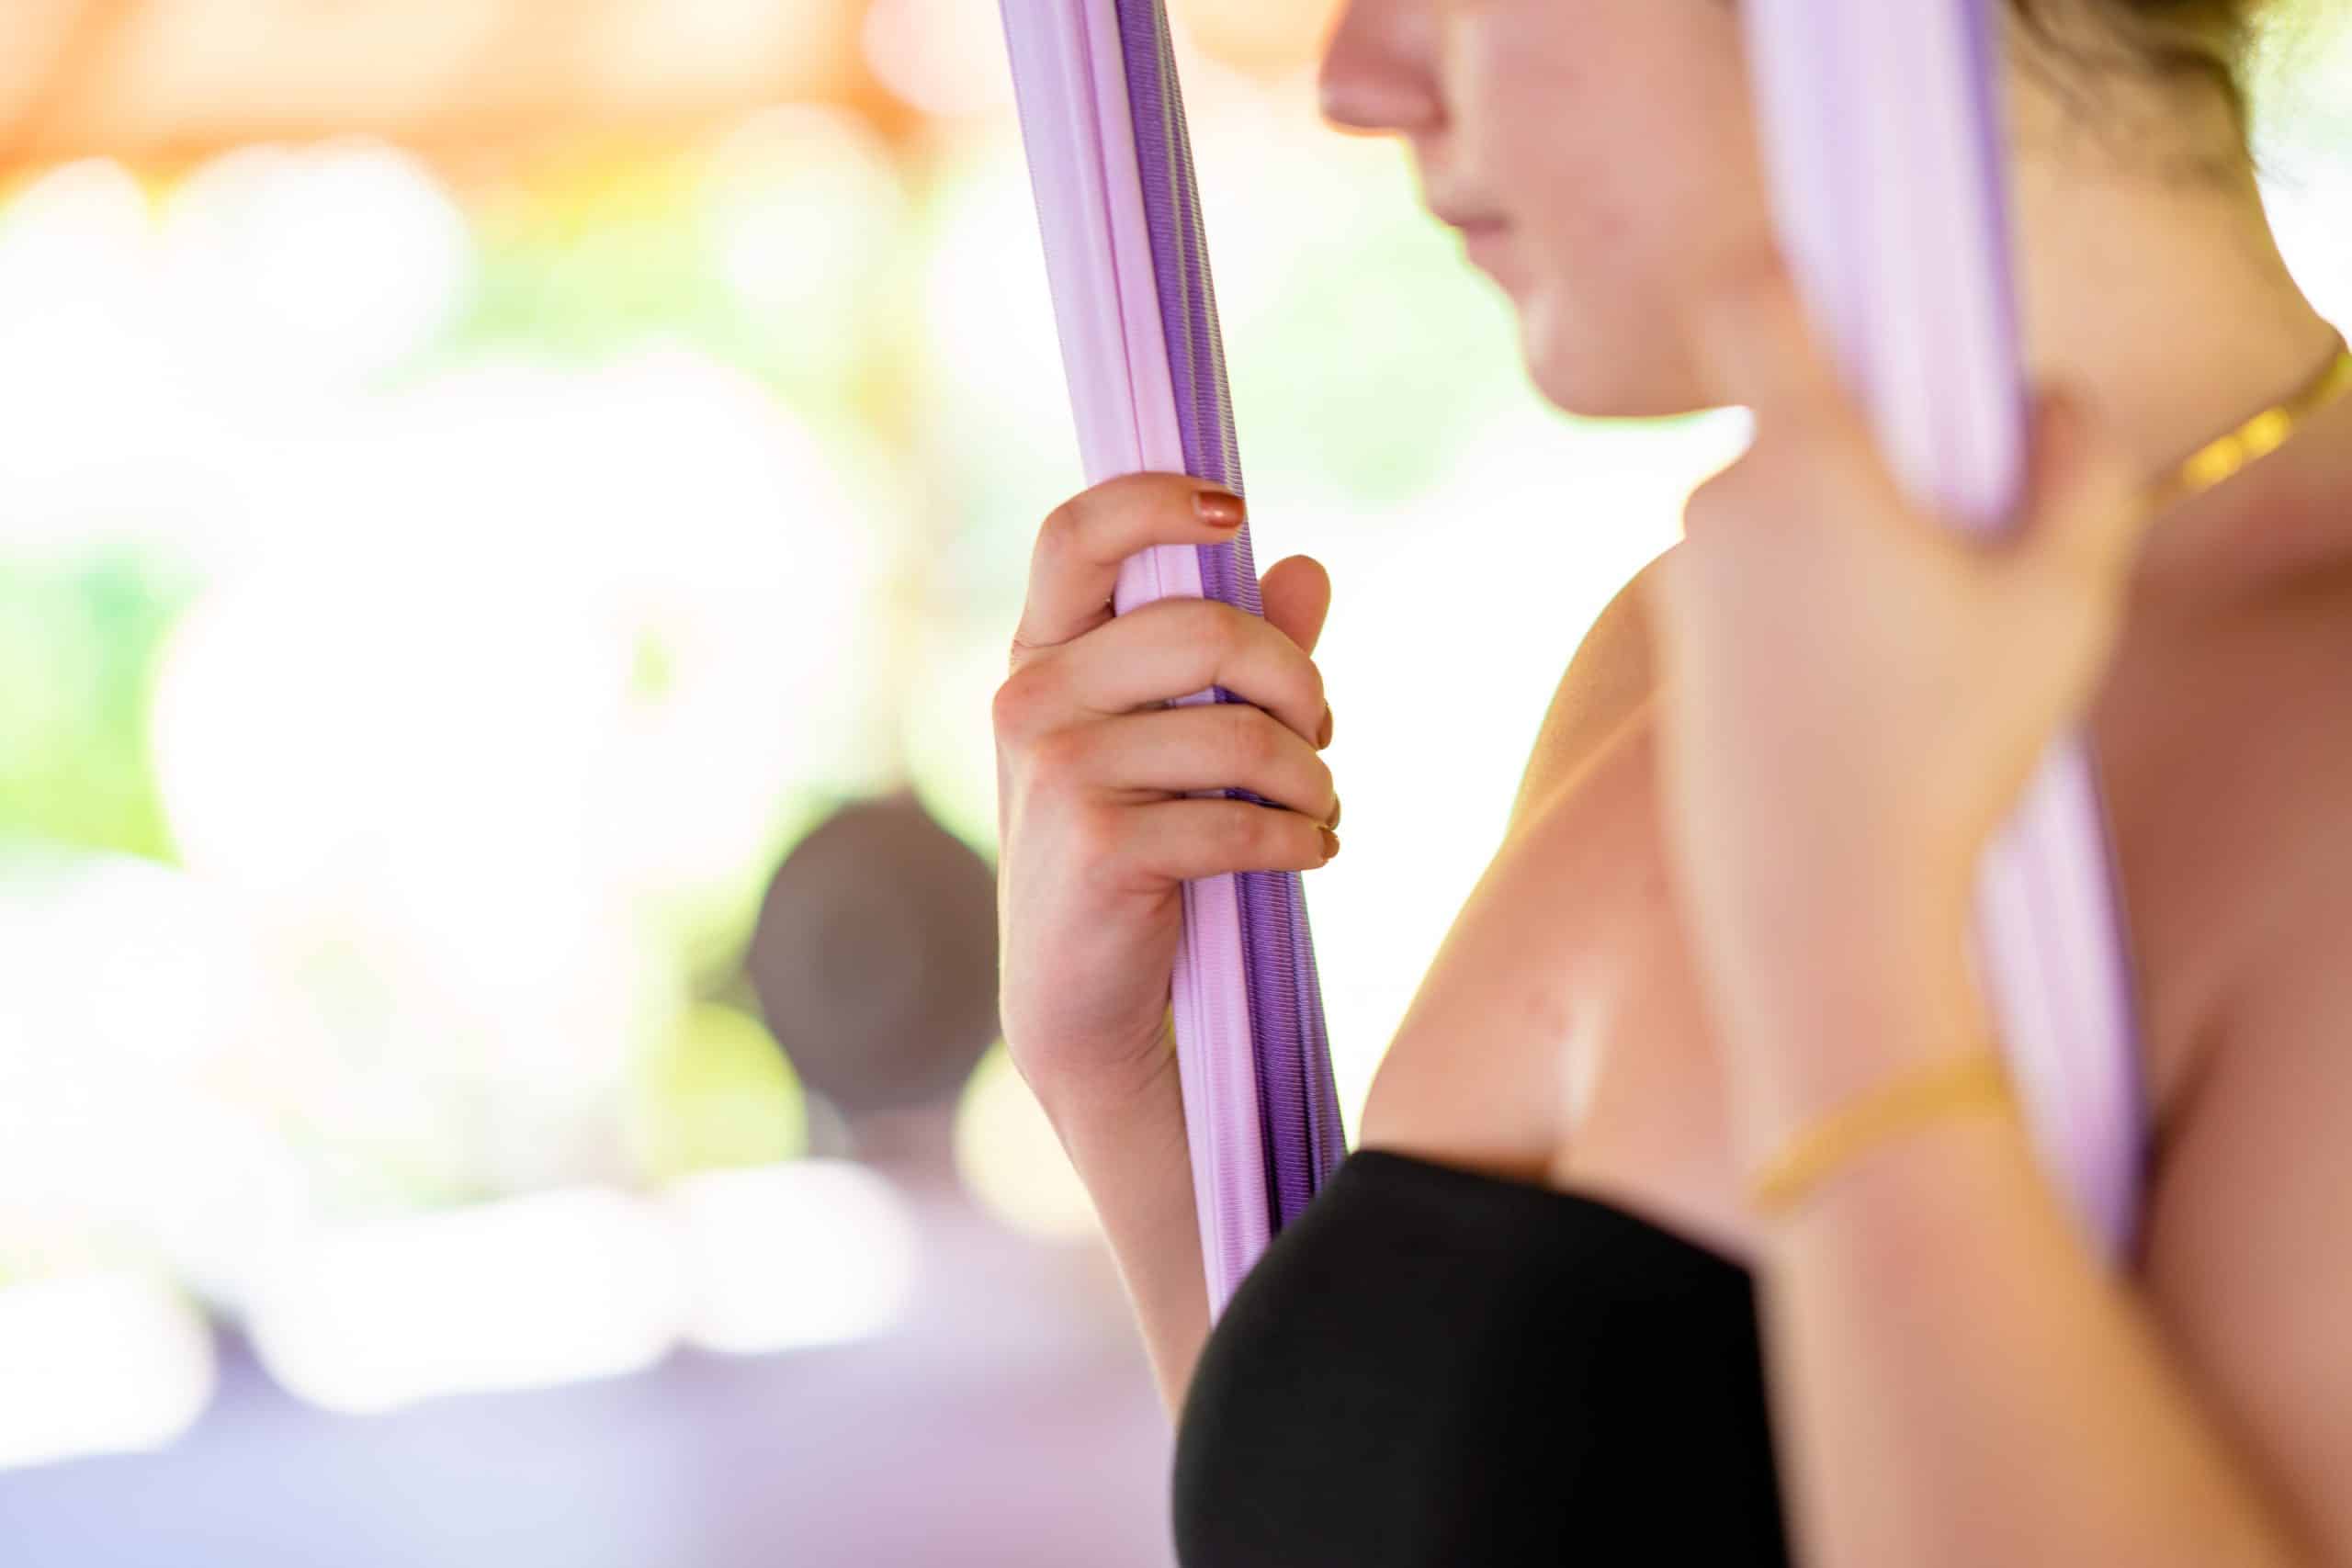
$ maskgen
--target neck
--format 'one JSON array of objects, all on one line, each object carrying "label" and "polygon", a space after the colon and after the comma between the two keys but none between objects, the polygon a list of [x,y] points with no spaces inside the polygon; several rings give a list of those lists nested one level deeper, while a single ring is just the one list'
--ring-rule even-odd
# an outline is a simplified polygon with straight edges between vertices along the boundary
[{"label": "neck", "polygon": [[[2172,175],[2120,166],[2105,176],[2087,176],[2079,161],[2096,155],[2079,149],[2027,161],[2018,175],[2020,220],[2030,241],[2023,289],[2027,339],[2034,377],[2074,383],[2099,403],[2151,479],[2171,472],[2189,453],[2305,386],[2336,343],[2332,330],[2297,287],[2272,237],[2251,170]],[[2276,486],[2234,481],[2162,519],[2152,533],[2143,577],[2200,597],[2228,594],[2284,571],[2305,571],[2322,557],[2352,560],[2352,519],[2257,519],[2246,514]]]}]

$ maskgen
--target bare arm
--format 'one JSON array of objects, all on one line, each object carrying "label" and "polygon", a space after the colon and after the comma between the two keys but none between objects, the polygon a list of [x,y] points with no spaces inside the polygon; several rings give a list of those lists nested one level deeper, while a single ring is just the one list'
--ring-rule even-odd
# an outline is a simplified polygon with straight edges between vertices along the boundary
[{"label": "bare arm", "polygon": [[1208,1329],[1206,1286],[1170,1019],[1159,1065],[1127,1090],[1041,1089],[1040,1098],[1094,1205],[1132,1304],[1161,1396],[1171,1416],[1179,1412]]},{"label": "bare arm", "polygon": [[[2024,1121],[2010,1108],[1956,1114],[1852,1152],[1761,1230],[1757,1263],[1778,1449],[1804,1560],[1830,1568],[2046,1563],[2201,1568],[2352,1564],[2352,1421],[2345,1415],[2352,1255],[2352,1061],[2341,1048],[2352,1012],[2352,841],[2345,832],[2352,736],[2327,694],[2344,668],[2341,637],[2298,695],[2290,794],[2239,745],[2226,811],[2207,796],[2178,829],[2208,835],[2247,817],[2266,834],[2247,943],[2200,1029],[2203,1079],[2167,1100],[2144,1281],[2108,1271],[2035,1160]],[[1726,397],[1755,411],[1755,445],[1686,512],[1686,543],[1652,608],[1667,684],[1660,787],[1683,926],[1700,954],[1747,1169],[1805,1143],[1826,1112],[1996,1040],[1971,957],[1971,870],[2053,733],[2083,716],[2113,659],[2147,513],[2132,458],[2078,403],[2043,402],[2017,534],[1996,552],[1973,548],[1905,503],[1777,259],[1768,256],[1709,300],[1702,336]],[[2275,728],[2283,658],[2271,644],[2256,716]],[[2211,715],[2187,723],[2218,742]]]},{"label": "bare arm", "polygon": [[[1767,1242],[1764,1300],[1779,1418],[1807,1560],[1826,1564],[2070,1562],[2190,1568],[2352,1562],[2352,1345],[2343,1304],[2352,1297],[2352,1062],[2340,1048],[2352,1010],[2352,972],[2340,963],[2280,985],[2218,1045],[2214,1076],[2181,1116],[2154,1204],[2150,1284],[2143,1292],[2108,1275],[2061,1208],[2013,1117],[1954,1121],[1861,1160]],[[1902,1028],[1892,1011],[1847,1028]]]}]

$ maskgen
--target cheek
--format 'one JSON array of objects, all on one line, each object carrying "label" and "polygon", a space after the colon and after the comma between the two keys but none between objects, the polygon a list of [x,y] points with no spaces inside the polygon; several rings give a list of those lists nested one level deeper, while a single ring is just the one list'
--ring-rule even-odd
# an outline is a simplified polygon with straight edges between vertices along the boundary
[{"label": "cheek", "polygon": [[1448,85],[1464,173],[1510,215],[1527,277],[1520,297],[1531,369],[1552,400],[1584,412],[1664,412],[1696,405],[1701,390],[1690,385],[1682,322],[1689,281],[1702,259],[1748,240],[1768,222],[1735,16],[1709,0],[1498,0],[1460,17],[1449,43]]},{"label": "cheek", "polygon": [[[1642,265],[1686,249],[1719,222],[1739,220],[1757,194],[1757,174],[1746,83],[1735,34],[1727,25],[1669,27],[1655,24],[1583,37],[1559,26],[1499,28],[1471,41],[1464,66],[1480,80],[1464,84],[1464,151],[1514,217],[1545,234],[1628,254]],[[1638,0],[1639,4],[1673,11],[1683,0]]]}]

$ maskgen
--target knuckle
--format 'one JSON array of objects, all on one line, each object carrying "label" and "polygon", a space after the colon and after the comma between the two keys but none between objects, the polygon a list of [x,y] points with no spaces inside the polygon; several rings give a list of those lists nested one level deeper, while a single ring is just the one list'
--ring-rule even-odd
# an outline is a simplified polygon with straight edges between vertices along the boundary
[{"label": "knuckle", "polygon": [[1258,818],[1268,814],[1262,809],[1239,801],[1222,802],[1211,819],[1219,859],[1223,863],[1240,867],[1255,860],[1264,838]]},{"label": "knuckle", "polygon": [[1019,684],[1020,678],[1017,672],[998,685],[992,696],[990,709],[992,729],[1001,743],[1019,735],[1024,712],[1025,694]]},{"label": "knuckle", "polygon": [[1019,741],[1033,734],[1042,707],[1039,680],[1033,665],[1015,671],[996,688],[991,704],[991,724],[1000,741]]},{"label": "knuckle", "polygon": [[1085,863],[1093,865],[1115,859],[1125,845],[1117,809],[1107,804],[1094,804],[1080,808],[1073,813],[1071,823],[1071,845]]},{"label": "knuckle", "polygon": [[1017,670],[1005,677],[988,705],[988,720],[997,732],[997,740],[1014,740],[1028,728],[1028,711],[1030,707],[1030,682],[1025,682]]},{"label": "knuckle", "polygon": [[[1338,793],[1335,772],[1318,755],[1316,759],[1317,771],[1315,779],[1317,801],[1330,801],[1336,805],[1338,801]],[[1329,816],[1326,812],[1317,816]]]},{"label": "knuckle", "polygon": [[1295,814],[1279,808],[1237,803],[1236,829],[1238,852],[1255,866],[1272,866],[1283,861]]},{"label": "knuckle", "polygon": [[1028,764],[1034,787],[1062,791],[1082,782],[1091,762],[1093,749],[1086,731],[1073,727],[1046,732],[1029,746]]},{"label": "knuckle", "polygon": [[1164,600],[1148,608],[1167,617],[1167,637],[1172,658],[1192,674],[1203,677],[1199,684],[1220,679],[1220,672],[1229,669],[1246,640],[1247,629],[1236,624],[1235,617],[1243,614],[1216,601],[1186,596]]},{"label": "knuckle", "polygon": [[1067,828],[1069,849],[1081,874],[1099,883],[1109,879],[1117,869],[1126,841],[1118,809],[1106,804],[1080,807],[1070,815]]},{"label": "knuckle", "polygon": [[1196,640],[1204,634],[1204,601],[1188,596],[1169,595],[1139,605],[1127,618],[1140,624],[1148,624],[1158,629],[1165,623],[1165,633],[1172,641],[1188,642]]},{"label": "knuckle", "polygon": [[1260,856],[1269,866],[1303,867],[1313,864],[1319,857],[1320,831],[1306,813],[1284,810],[1269,810],[1262,813],[1268,819],[1263,828],[1264,846]]},{"label": "knuckle", "polygon": [[1310,711],[1319,715],[1329,699],[1329,691],[1326,677],[1318,663],[1310,658],[1303,660],[1305,705]]},{"label": "knuckle", "polygon": [[1249,634],[1246,613],[1217,601],[1204,598],[1193,598],[1183,601],[1188,607],[1185,613],[1197,629],[1195,634],[1202,644],[1223,658],[1235,654],[1247,646]]},{"label": "knuckle", "polygon": [[1279,755],[1279,738],[1272,721],[1261,710],[1246,704],[1219,705],[1220,760],[1234,778],[1253,775]]},{"label": "knuckle", "polygon": [[1057,561],[1080,558],[1085,527],[1086,497],[1082,495],[1067,499],[1050,511],[1042,523],[1037,536],[1036,549],[1040,558]]}]

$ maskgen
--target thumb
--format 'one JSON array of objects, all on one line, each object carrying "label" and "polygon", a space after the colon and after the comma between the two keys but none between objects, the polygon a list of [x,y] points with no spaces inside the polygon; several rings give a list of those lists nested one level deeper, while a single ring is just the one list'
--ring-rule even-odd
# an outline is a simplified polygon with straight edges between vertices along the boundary
[{"label": "thumb", "polygon": [[1331,599],[1331,585],[1325,569],[1311,557],[1295,556],[1280,561],[1261,577],[1261,593],[1265,618],[1290,637],[1303,651],[1313,654],[1326,621]]},{"label": "thumb", "polygon": [[2120,440],[2086,398],[2074,391],[2055,390],[2042,395],[2035,411],[2027,526],[2017,547],[2030,575],[2075,592],[2086,592],[2102,598],[2121,591],[2150,518],[2144,491]]}]

